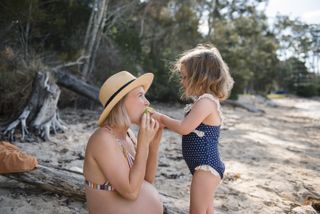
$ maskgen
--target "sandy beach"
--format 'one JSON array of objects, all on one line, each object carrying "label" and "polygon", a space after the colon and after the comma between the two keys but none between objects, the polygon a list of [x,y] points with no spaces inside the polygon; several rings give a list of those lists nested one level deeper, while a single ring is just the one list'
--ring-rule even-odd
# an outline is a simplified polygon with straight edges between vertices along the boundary
[{"label": "sandy beach", "polygon": [[[223,105],[224,121],[221,138],[220,151],[226,166],[225,176],[216,193],[215,200],[215,210],[218,214],[233,213],[237,214],[250,213],[308,213],[312,214],[317,212],[314,208],[320,201],[320,100],[289,97],[272,101],[278,107],[273,107],[256,99],[254,104],[266,113],[253,113],[243,109]],[[22,143],[18,141],[14,143],[24,151],[37,157],[39,163],[52,165],[81,172],[86,144],[90,135],[95,129],[99,111],[87,110],[63,109],[60,116],[68,125],[67,131],[53,136],[52,142],[38,142]],[[25,184],[0,176],[0,214],[41,213],[88,213],[85,203],[79,202],[64,196],[37,189],[30,185]],[[155,185],[160,192],[171,197],[163,197],[163,201],[167,205],[175,207],[183,213],[188,213],[189,199],[189,191],[191,176],[182,158],[180,136],[166,129],[163,135],[159,156],[159,166]],[[154,104],[151,105],[159,111],[176,118],[183,118],[183,105]]]}]

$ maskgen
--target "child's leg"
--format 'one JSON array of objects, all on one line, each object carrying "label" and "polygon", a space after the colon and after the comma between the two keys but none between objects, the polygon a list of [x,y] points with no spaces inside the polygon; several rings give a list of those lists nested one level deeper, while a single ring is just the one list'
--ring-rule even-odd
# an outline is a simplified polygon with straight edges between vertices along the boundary
[{"label": "child's leg", "polygon": [[[193,176],[191,185],[190,196],[190,214],[206,214],[208,210],[210,214],[214,213],[213,212],[213,202],[212,204],[214,193],[215,191],[220,182],[220,177],[216,176],[209,172],[202,170],[196,170]],[[210,206],[212,206],[211,210]]]},{"label": "child's leg", "polygon": [[206,211],[206,214],[214,214],[214,207],[213,200],[211,200],[209,205]]}]

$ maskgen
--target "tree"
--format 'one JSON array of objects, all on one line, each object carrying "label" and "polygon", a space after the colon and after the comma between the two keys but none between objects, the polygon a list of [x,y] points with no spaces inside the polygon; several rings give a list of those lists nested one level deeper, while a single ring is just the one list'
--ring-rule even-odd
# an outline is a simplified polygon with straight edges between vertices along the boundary
[{"label": "tree", "polygon": [[315,73],[320,74],[320,36],[320,26],[319,24],[309,25],[310,29],[310,32],[312,40],[311,54],[310,63],[312,67],[312,69]]},{"label": "tree", "polygon": [[144,23],[144,30],[141,38],[141,42],[143,58],[143,63],[146,70],[151,71],[155,73],[155,80],[149,94],[155,99],[161,101],[175,101],[179,100],[179,85],[177,83],[175,78],[171,79],[170,69],[173,61],[185,50],[193,47],[202,40],[202,35],[198,32],[199,18],[195,10],[196,4],[194,1],[176,1],[168,0],[166,1],[154,1],[150,2],[144,16],[147,17]]},{"label": "tree", "polygon": [[82,56],[88,56],[87,60],[83,63],[81,72],[84,79],[88,78],[88,75],[91,74],[94,68],[95,61],[97,50],[99,46],[103,33],[104,27],[106,22],[107,10],[109,2],[109,0],[94,0],[94,2],[92,6],[92,10],[87,29],[84,41]]},{"label": "tree", "polygon": [[287,16],[277,16],[275,23],[272,29],[274,34],[277,35],[277,39],[279,40],[279,53],[281,58],[287,59],[291,57],[295,57],[305,62],[308,57],[311,50],[312,40],[310,29],[309,25],[304,23],[296,18],[292,19]]},{"label": "tree", "polygon": [[230,68],[231,73],[236,82],[233,91],[234,94],[243,93],[254,93],[258,92],[262,93],[266,93],[271,90],[273,82],[272,76],[275,71],[278,62],[276,53],[277,47],[277,41],[272,33],[268,29],[267,18],[263,11],[257,10],[255,5],[237,4],[233,1],[224,19],[220,21],[215,22],[213,26],[214,31],[210,39],[218,48]]}]

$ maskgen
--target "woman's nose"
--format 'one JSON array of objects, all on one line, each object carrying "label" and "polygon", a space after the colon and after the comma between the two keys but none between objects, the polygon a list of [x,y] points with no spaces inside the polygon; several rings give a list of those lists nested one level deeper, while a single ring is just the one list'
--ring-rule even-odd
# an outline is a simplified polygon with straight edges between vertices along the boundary
[{"label": "woman's nose", "polygon": [[146,98],[145,100],[145,105],[148,106],[150,105],[150,103]]}]

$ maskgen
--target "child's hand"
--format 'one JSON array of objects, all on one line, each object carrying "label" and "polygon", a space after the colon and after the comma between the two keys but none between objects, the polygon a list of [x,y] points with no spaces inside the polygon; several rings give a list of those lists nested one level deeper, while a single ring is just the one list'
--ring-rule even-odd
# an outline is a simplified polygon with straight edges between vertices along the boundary
[{"label": "child's hand", "polygon": [[161,120],[162,114],[156,111],[153,111],[151,115],[151,117],[158,121],[160,126],[160,128],[164,128],[165,126],[162,122]]}]

